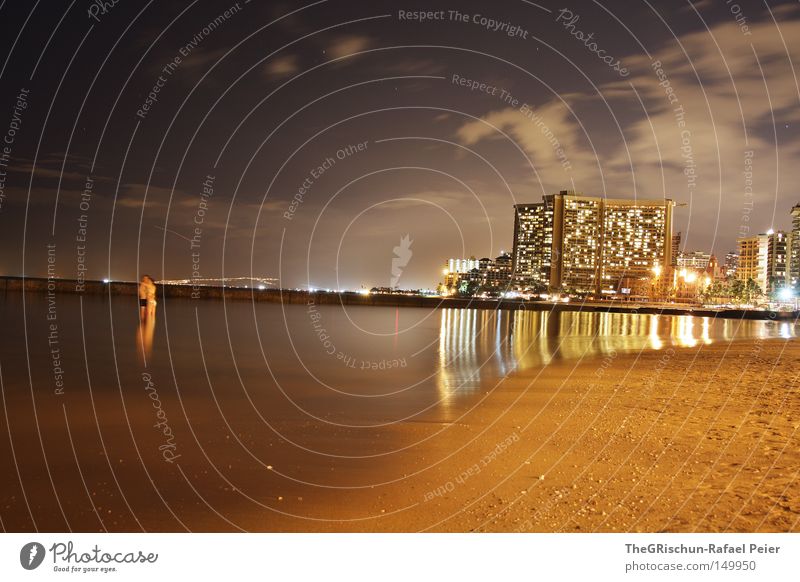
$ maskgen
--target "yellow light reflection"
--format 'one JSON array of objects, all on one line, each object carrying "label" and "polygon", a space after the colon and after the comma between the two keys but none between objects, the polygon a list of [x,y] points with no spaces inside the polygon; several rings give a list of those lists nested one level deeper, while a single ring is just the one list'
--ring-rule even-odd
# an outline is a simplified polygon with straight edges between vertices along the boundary
[{"label": "yellow light reflection", "polygon": [[653,349],[658,350],[662,349],[663,343],[661,339],[658,331],[659,319],[658,315],[651,316],[649,334],[649,341]]}]

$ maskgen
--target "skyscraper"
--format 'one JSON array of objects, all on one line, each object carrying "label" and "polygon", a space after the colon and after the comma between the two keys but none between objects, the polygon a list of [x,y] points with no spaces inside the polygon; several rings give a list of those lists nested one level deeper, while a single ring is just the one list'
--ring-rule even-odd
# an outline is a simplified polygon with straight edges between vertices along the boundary
[{"label": "skyscraper", "polygon": [[749,237],[739,238],[737,242],[738,246],[738,262],[736,270],[736,278],[745,282],[751,279],[761,288],[762,292],[766,292],[767,286],[767,265],[769,244],[768,235],[764,234]]},{"label": "skyscraper", "polygon": [[767,293],[772,294],[788,286],[789,272],[788,266],[789,252],[788,238],[787,233],[780,231],[775,232],[769,231],[768,236],[769,244],[767,262],[768,266],[767,285]]},{"label": "skyscraper", "polygon": [[789,282],[792,288],[796,293],[800,292],[800,204],[796,204],[791,211],[792,221],[792,225],[790,237]]},{"label": "skyscraper", "polygon": [[521,288],[545,288],[549,286],[553,237],[553,195],[546,195],[540,203],[523,204],[515,205],[514,242],[512,254],[513,262],[514,284]]},{"label": "skyscraper", "polygon": [[771,231],[751,237],[742,238],[738,239],[739,257],[736,277],[745,282],[750,279],[757,283],[763,293],[770,295],[787,286],[789,274],[788,269],[788,236],[784,231]]},{"label": "skyscraper", "polygon": [[670,199],[654,200],[628,200],[586,196],[570,191],[562,191],[558,194],[545,196],[542,203],[515,205],[514,265],[517,284],[522,287],[546,287],[554,291],[573,291],[581,293],[614,292],[623,278],[649,276],[654,268],[672,264],[672,215],[673,203]]},{"label": "skyscraper", "polygon": [[680,248],[682,236],[681,232],[676,233],[678,234],[673,235],[671,240],[672,248],[672,266],[677,266],[677,259],[680,253]]},{"label": "skyscraper", "polygon": [[726,277],[735,277],[736,275],[738,265],[739,257],[738,253],[734,251],[729,251],[726,255],[725,263],[724,268],[724,273]]},{"label": "skyscraper", "polygon": [[616,290],[618,281],[623,277],[638,278],[650,276],[654,268],[672,264],[672,216],[673,202],[669,200],[641,200],[601,199],[603,204],[603,216],[604,226],[602,236],[601,266],[602,270],[602,291]]},{"label": "skyscraper", "polygon": [[559,291],[593,292],[597,286],[599,274],[601,239],[603,225],[602,198],[587,197],[563,190],[555,198],[554,211],[553,248],[550,278],[550,289]]}]

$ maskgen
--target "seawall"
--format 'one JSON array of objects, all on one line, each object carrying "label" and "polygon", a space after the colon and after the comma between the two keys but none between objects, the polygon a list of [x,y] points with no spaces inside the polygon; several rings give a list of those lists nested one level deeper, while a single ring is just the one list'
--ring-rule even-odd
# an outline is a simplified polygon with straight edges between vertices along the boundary
[{"label": "seawall", "polygon": [[[495,309],[553,311],[572,311],[674,315],[687,315],[733,319],[788,321],[797,321],[800,312],[731,309],[717,310],[676,306],[672,307],[653,306],[645,304],[594,303],[556,303],[515,299],[492,300],[488,299],[448,298],[379,294],[364,295],[353,292],[313,292],[293,290],[242,288],[238,287],[175,285],[158,285],[158,296],[162,299],[209,300],[213,299],[240,300],[306,305],[312,302],[318,305],[329,304],[394,307]],[[0,293],[4,294],[11,292],[45,293],[51,290],[58,294],[101,295],[136,295],[138,287],[136,282],[113,281],[108,283],[101,281],[84,281],[80,290],[76,280],[14,277],[0,277]]]}]

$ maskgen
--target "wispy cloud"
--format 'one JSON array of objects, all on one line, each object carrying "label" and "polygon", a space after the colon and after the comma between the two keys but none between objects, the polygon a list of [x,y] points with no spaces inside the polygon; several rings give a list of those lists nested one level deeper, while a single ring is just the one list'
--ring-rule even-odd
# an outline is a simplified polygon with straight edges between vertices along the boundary
[{"label": "wispy cloud", "polygon": [[351,55],[369,48],[373,45],[373,41],[369,37],[362,35],[348,35],[336,38],[327,48],[327,53],[330,58],[335,59]]},{"label": "wispy cloud", "polygon": [[[754,185],[755,207],[746,223],[755,232],[786,223],[790,204],[794,202],[800,169],[794,161],[800,152],[800,141],[792,125],[800,124],[799,93],[790,62],[800,62],[800,46],[790,40],[800,37],[800,21],[779,22],[782,38],[771,21],[750,23],[751,35],[745,36],[733,18],[705,30],[689,33],[654,50],[652,60],[643,55],[623,58],[631,73],[630,78],[601,84],[598,91],[575,92],[554,97],[534,109],[542,124],[534,123],[517,109],[508,108],[487,112],[480,121],[463,122],[454,131],[461,144],[476,146],[501,143],[500,129],[510,135],[535,164],[536,173],[528,174],[531,185],[539,177],[547,191],[569,187],[612,196],[669,197],[690,205],[681,214],[691,235],[725,248],[731,246],[743,219],[745,151],[754,151]],[[675,97],[670,103],[664,81],[657,76],[653,63],[659,61]],[[570,172],[565,172],[550,134],[556,139],[571,163]],[[691,161],[696,178],[694,185],[684,171]]]},{"label": "wispy cloud", "polygon": [[298,56],[294,55],[284,55],[271,60],[265,64],[265,72],[270,79],[277,79],[289,76],[299,72],[300,69]]}]

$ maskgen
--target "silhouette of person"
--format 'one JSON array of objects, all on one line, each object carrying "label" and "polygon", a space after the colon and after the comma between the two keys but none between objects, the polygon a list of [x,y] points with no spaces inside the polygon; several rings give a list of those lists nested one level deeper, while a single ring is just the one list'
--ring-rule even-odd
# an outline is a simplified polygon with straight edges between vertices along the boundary
[{"label": "silhouette of person", "polygon": [[156,317],[156,285],[152,278],[148,275],[143,275],[140,282],[138,290],[140,319],[136,335],[137,350],[140,363],[145,367],[152,353],[153,341]]},{"label": "silhouette of person", "polygon": [[143,320],[147,316],[155,316],[155,312],[157,303],[156,298],[156,286],[154,280],[148,275],[143,275],[140,282],[138,290],[140,312],[140,316]]}]

